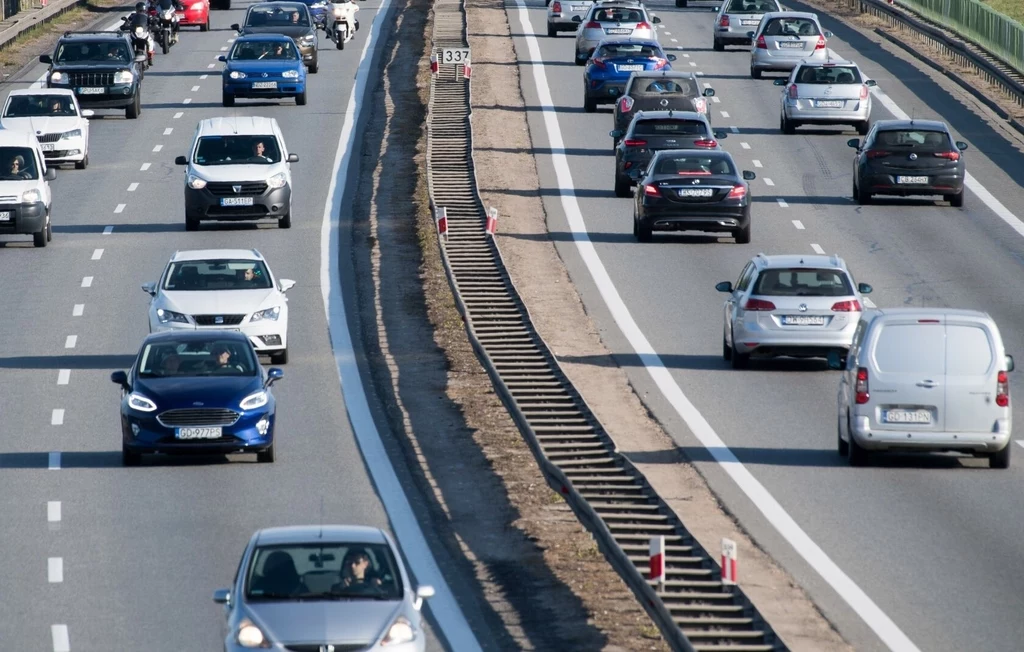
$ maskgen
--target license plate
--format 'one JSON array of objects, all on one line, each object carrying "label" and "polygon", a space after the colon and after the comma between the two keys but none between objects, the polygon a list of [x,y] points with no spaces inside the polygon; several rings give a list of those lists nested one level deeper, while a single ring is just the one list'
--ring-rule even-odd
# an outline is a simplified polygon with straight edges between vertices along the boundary
[{"label": "license plate", "polygon": [[704,188],[696,189],[689,188],[685,189],[681,189],[677,190],[677,195],[681,197],[696,197],[700,198],[712,196],[714,191],[710,188]]},{"label": "license plate", "polygon": [[608,28],[604,30],[608,34],[630,34],[633,30],[630,28]]},{"label": "license plate", "polygon": [[844,104],[844,101],[834,100],[815,100],[815,106],[819,108],[842,108]]},{"label": "license plate", "polygon": [[571,11],[574,12],[579,12],[587,10],[589,7],[589,5],[571,5]]},{"label": "license plate", "polygon": [[616,67],[617,71],[642,71],[644,66],[640,65],[617,65]]},{"label": "license plate", "polygon": [[257,89],[277,89],[277,81],[260,81],[252,83],[252,88]]},{"label": "license plate", "polygon": [[214,439],[222,437],[222,427],[183,427],[181,428],[176,428],[175,435],[177,439],[189,440],[192,439]]},{"label": "license plate", "polygon": [[782,323],[785,325],[797,325],[801,326],[816,325],[825,325],[825,316],[794,315],[787,315],[782,317]]},{"label": "license plate", "polygon": [[895,409],[891,410],[882,410],[882,422],[887,423],[929,424],[932,423],[932,413],[928,410],[914,410]]},{"label": "license plate", "polygon": [[741,20],[741,24],[745,26],[754,26],[758,25],[760,21],[756,20]]},{"label": "license plate", "polygon": [[12,219],[12,215],[10,211],[0,211],[0,221],[9,221]]},{"label": "license plate", "polygon": [[221,206],[254,206],[254,199],[251,197],[224,197],[226,198],[221,198],[220,203]]},{"label": "license plate", "polygon": [[898,184],[927,184],[929,179],[927,176],[897,176],[896,180]]},{"label": "license plate", "polygon": [[800,41],[796,42],[780,42],[778,47],[785,49],[804,49],[804,43]]},{"label": "license plate", "polygon": [[53,144],[42,144],[41,147],[43,152],[48,151],[54,151],[55,149],[55,145]]},{"label": "license plate", "polygon": [[105,87],[83,87],[78,89],[78,94],[86,95],[89,94],[105,94]]}]

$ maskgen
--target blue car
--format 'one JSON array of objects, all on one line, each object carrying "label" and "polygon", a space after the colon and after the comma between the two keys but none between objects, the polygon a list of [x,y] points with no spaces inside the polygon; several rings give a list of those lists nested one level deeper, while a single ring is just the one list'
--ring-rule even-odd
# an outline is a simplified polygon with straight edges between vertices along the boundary
[{"label": "blue car", "polygon": [[227,55],[217,57],[226,64],[222,72],[223,94],[223,107],[234,106],[235,98],[279,98],[294,97],[298,105],[306,105],[306,69],[297,45],[291,37],[278,34],[262,33],[239,37]]},{"label": "blue car", "polygon": [[587,62],[584,74],[584,110],[589,113],[596,111],[597,105],[613,103],[621,96],[632,73],[643,71],[671,70],[670,62],[677,60],[675,55],[665,53],[658,41],[650,39],[616,38],[602,40],[597,46]]},{"label": "blue car", "polygon": [[142,454],[226,454],[240,452],[255,453],[259,462],[274,462],[275,399],[271,390],[272,384],[284,376],[277,367],[266,370],[259,364],[255,350],[244,333],[233,331],[207,330],[203,331],[174,331],[151,334],[145,339],[131,370],[113,372],[111,380],[122,387],[121,416],[123,465],[138,466]]}]

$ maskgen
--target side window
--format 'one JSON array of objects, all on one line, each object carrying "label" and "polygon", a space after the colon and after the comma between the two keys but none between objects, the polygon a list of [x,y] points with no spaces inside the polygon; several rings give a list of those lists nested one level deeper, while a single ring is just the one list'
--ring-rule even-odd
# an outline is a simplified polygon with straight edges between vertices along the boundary
[{"label": "side window", "polygon": [[744,292],[749,288],[752,277],[753,278],[755,269],[753,264],[748,262],[738,279],[735,287],[737,291]]},{"label": "side window", "polygon": [[859,352],[859,347],[864,337],[867,327],[868,321],[861,320],[858,324],[853,337],[847,360],[847,370],[851,370],[856,369]]}]

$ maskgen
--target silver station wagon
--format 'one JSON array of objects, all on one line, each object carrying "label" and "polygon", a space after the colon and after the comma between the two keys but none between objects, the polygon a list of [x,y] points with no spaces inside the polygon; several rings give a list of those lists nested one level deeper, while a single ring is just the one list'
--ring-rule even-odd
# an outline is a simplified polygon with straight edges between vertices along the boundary
[{"label": "silver station wagon", "polygon": [[801,12],[772,12],[764,15],[757,29],[747,33],[751,40],[750,74],[752,78],[759,79],[764,71],[780,71],[789,72],[804,60],[811,61],[824,61],[828,58],[827,40],[833,34],[822,29],[817,14]]}]

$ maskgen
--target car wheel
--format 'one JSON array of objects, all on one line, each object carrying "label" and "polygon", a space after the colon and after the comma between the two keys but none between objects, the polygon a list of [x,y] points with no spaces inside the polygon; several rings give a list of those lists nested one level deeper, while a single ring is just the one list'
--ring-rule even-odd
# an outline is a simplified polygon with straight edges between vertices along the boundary
[{"label": "car wheel", "polygon": [[842,438],[841,433],[841,418],[837,418],[837,451],[840,456],[844,457],[848,457],[849,453],[849,443]]},{"label": "car wheel", "polygon": [[848,446],[848,461],[851,466],[858,467],[866,466],[870,459],[870,452],[859,445],[854,436],[850,427],[849,416],[847,416]]},{"label": "car wheel", "polygon": [[751,78],[756,79],[761,79],[762,75],[761,71],[751,67],[750,70],[750,74]]},{"label": "car wheel", "polygon": [[575,55],[575,62],[577,66],[582,66],[586,64],[587,58],[585,57],[581,58],[581,53],[577,51]]},{"label": "car wheel", "polygon": [[282,365],[288,363],[288,351],[289,350],[285,349],[280,351],[271,353],[270,355],[271,363],[277,365]]},{"label": "car wheel", "polygon": [[547,26],[547,33],[549,38],[555,38],[558,34],[558,30],[554,26],[549,23]]},{"label": "car wheel", "polygon": [[634,235],[637,241],[643,243],[651,242],[653,234],[653,230],[650,226],[642,224],[634,215]]},{"label": "car wheel", "polygon": [[308,69],[310,74],[316,74],[318,71],[318,60],[314,59],[312,63],[309,65]]},{"label": "car wheel", "polygon": [[1006,469],[1010,467],[1011,458],[1012,440],[1000,451],[991,455],[989,458],[989,466],[993,469]]},{"label": "car wheel", "polygon": [[713,51],[721,52],[725,50],[724,43],[717,39],[713,39]]},{"label": "car wheel", "polygon": [[865,120],[865,121],[861,122],[856,125],[857,133],[860,135],[866,135],[870,129],[870,125],[869,121]]},{"label": "car wheel", "polygon": [[48,242],[52,241],[52,223],[49,218],[49,215],[47,215],[46,230],[46,241]]},{"label": "car wheel", "polygon": [[722,344],[722,356],[725,361],[730,361],[732,357],[732,349],[726,339],[723,333]]},{"label": "car wheel", "polygon": [[272,443],[266,450],[257,452],[257,463],[273,463],[275,460],[275,445]]},{"label": "car wheel", "polygon": [[752,221],[748,218],[746,226],[737,231],[733,234],[737,244],[749,244],[751,240],[752,230]]},{"label": "car wheel", "polygon": [[185,218],[185,227],[186,231],[198,231],[199,229],[200,221],[198,220],[192,219],[187,216]]},{"label": "car wheel", "polygon": [[945,196],[945,199],[949,201],[952,207],[957,207],[959,208],[964,206],[964,202],[965,190],[961,190],[959,194]]},{"label": "car wheel", "polygon": [[780,119],[780,130],[783,134],[790,135],[795,134],[795,130],[796,124],[792,121],[787,119],[783,113]]},{"label": "car wheel", "polygon": [[732,368],[736,370],[748,369],[751,355],[748,353],[742,353],[737,350],[735,344],[735,335],[733,335],[733,341],[730,358]]},{"label": "car wheel", "polygon": [[278,227],[282,229],[287,229],[291,228],[291,217],[290,212],[280,217],[278,223]]},{"label": "car wheel", "polygon": [[631,184],[628,177],[624,178],[616,173],[614,187],[616,197],[623,198],[627,198],[631,196]]},{"label": "car wheel", "polygon": [[300,106],[305,106],[307,103],[307,95],[305,90],[296,96],[296,104]]},{"label": "car wheel", "polygon": [[141,461],[141,455],[131,451],[123,445],[122,450],[122,464],[126,467],[132,467],[140,465]]},{"label": "car wheel", "polygon": [[233,95],[226,92],[222,92],[222,105],[225,107],[233,107],[235,104],[235,98]]},{"label": "car wheel", "polygon": [[89,160],[88,157],[88,153],[81,161],[75,162],[75,169],[82,170],[87,169]]},{"label": "car wheel", "polygon": [[597,105],[596,101],[590,98],[585,95],[584,102],[584,111],[588,113],[592,113],[596,111]]},{"label": "car wheel", "polygon": [[853,197],[856,202],[860,205],[866,205],[870,203],[871,199],[870,193],[863,192],[858,185],[855,180],[853,188]]},{"label": "car wheel", "polygon": [[137,88],[134,100],[125,110],[126,119],[137,119],[141,111],[141,88]]},{"label": "car wheel", "polygon": [[48,230],[46,222],[41,227],[39,231],[33,234],[33,243],[35,247],[46,247],[48,242],[47,233]]}]

